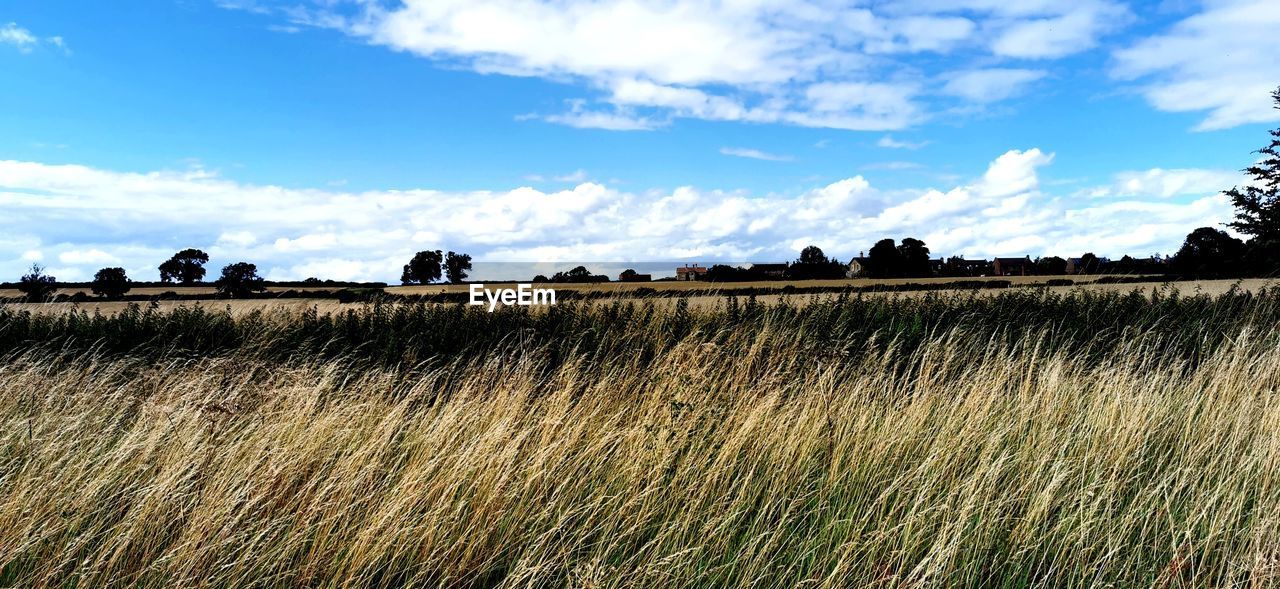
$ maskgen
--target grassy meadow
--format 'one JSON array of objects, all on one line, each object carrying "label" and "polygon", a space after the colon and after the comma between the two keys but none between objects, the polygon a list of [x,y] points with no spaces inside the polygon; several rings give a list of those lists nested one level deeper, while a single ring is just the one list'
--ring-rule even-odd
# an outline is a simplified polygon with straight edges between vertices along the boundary
[{"label": "grassy meadow", "polygon": [[13,305],[0,309],[0,587],[1262,587],[1280,583],[1280,291],[1260,287],[1211,293],[1015,290],[992,293],[924,293],[917,296],[831,296],[805,304],[730,297],[708,305],[637,300],[568,303],[542,310],[411,304],[249,310],[128,307],[116,313],[39,313]]}]

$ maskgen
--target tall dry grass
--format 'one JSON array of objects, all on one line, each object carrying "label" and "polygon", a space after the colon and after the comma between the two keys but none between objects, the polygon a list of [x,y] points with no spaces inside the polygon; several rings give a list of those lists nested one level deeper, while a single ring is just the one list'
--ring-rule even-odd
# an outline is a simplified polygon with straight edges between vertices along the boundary
[{"label": "tall dry grass", "polygon": [[359,366],[340,359],[284,362],[242,355],[165,359],[31,352],[0,363],[0,587],[309,587],[470,586],[541,587],[1268,586],[1280,579],[1280,349],[1267,326],[1242,325],[1193,357],[1170,356],[1167,338],[1134,333],[1108,340],[1108,354],[1084,356],[1055,342],[1050,327],[1011,341],[962,326],[932,332],[908,348],[873,336],[825,347],[786,322],[685,339],[646,355],[570,353],[551,363],[513,338],[497,349],[422,366]]}]

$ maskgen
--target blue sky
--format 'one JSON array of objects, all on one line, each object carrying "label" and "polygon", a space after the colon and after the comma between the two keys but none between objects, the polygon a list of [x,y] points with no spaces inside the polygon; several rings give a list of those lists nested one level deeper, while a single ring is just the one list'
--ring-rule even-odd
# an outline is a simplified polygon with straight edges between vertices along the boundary
[{"label": "blue sky", "polygon": [[14,276],[35,260],[65,279],[84,279],[104,265],[122,265],[138,279],[153,279],[159,261],[188,245],[211,251],[214,266],[247,258],[273,278],[391,279],[416,249],[455,249],[489,261],[770,261],[790,258],[812,242],[843,259],[866,249],[879,237],[921,237],[940,255],[1103,255],[1171,253],[1191,228],[1228,221],[1231,210],[1216,192],[1231,185],[1280,117],[1266,93],[1280,84],[1280,57],[1266,51],[1280,25],[1280,4],[1268,0],[1017,2],[938,0],[895,2],[654,1],[194,0],[117,3],[46,0],[6,3],[0,13],[0,272]]}]

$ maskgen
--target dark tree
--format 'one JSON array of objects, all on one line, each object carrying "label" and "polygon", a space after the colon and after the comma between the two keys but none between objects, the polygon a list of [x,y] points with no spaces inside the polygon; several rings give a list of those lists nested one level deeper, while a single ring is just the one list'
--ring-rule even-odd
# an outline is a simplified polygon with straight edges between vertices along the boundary
[{"label": "dark tree", "polygon": [[56,289],[56,278],[44,273],[44,268],[34,263],[28,273],[20,278],[17,289],[24,294],[28,302],[42,302],[48,299]]},{"label": "dark tree", "polygon": [[184,285],[188,285],[198,282],[204,278],[206,274],[204,264],[208,262],[209,258],[208,254],[198,249],[189,248],[181,251],[159,266],[161,281],[167,283],[176,281]]},{"label": "dark tree", "polygon": [[886,238],[879,241],[868,251],[868,263],[871,276],[878,278],[896,277],[901,275],[901,265],[900,254],[894,240]]},{"label": "dark tree", "polygon": [[[1231,200],[1236,209],[1236,220],[1228,225],[1241,233],[1270,244],[1280,243],[1280,127],[1270,131],[1271,139],[1269,144],[1256,152],[1262,155],[1261,161],[1243,170],[1253,179],[1253,184],[1242,188],[1234,187],[1224,192]],[[1280,87],[1272,95],[1275,102],[1275,108],[1280,109]]]},{"label": "dark tree", "polygon": [[1096,274],[1099,268],[1099,261],[1096,255],[1091,252],[1089,252],[1082,255],[1075,271],[1078,274]]},{"label": "dark tree", "polygon": [[401,279],[402,284],[429,284],[441,278],[443,256],[441,250],[429,250],[416,253],[409,263],[404,266]]},{"label": "dark tree", "polygon": [[826,264],[829,260],[819,246],[811,245],[806,247],[802,250],[796,263],[799,264],[808,264],[815,265]]},{"label": "dark tree", "polygon": [[244,262],[239,262],[225,266],[222,270],[221,276],[214,284],[220,294],[233,298],[243,298],[254,292],[261,292],[266,290],[264,279],[259,276],[255,264]]},{"label": "dark tree", "polygon": [[445,257],[444,263],[445,273],[448,281],[453,284],[458,284],[463,282],[467,277],[472,267],[470,255],[457,253],[449,251]]},{"label": "dark tree", "polygon": [[1230,276],[1239,272],[1241,261],[1245,251],[1245,244],[1240,240],[1219,229],[1208,227],[1203,227],[1194,230],[1189,234],[1173,260],[1173,268],[1179,273],[1198,276]]},{"label": "dark tree", "polygon": [[532,279],[532,282],[537,283],[544,283],[548,282],[548,278],[545,275],[539,274]]},{"label": "dark tree", "polygon": [[634,277],[639,273],[633,269],[625,269],[620,275],[620,280],[625,280]]},{"label": "dark tree", "polygon": [[91,285],[92,292],[96,295],[113,298],[122,296],[131,289],[131,283],[124,269],[119,267],[103,268],[96,272]]},{"label": "dark tree", "polygon": [[818,246],[810,245],[802,250],[797,260],[788,266],[787,273],[789,278],[802,280],[813,279],[826,279],[843,278],[845,267],[837,260],[828,258]]},{"label": "dark tree", "polygon": [[1061,257],[1053,256],[1037,258],[1034,263],[1035,273],[1039,275],[1061,275],[1066,273],[1067,261]]},{"label": "dark tree", "polygon": [[608,282],[607,276],[599,275],[594,275],[584,266],[578,266],[570,270],[555,273],[549,281],[555,283],[577,283],[600,282]]},{"label": "dark tree", "polygon": [[921,277],[930,276],[932,272],[930,265],[930,251],[923,241],[909,237],[902,240],[901,244],[897,248],[901,275],[912,277]]}]

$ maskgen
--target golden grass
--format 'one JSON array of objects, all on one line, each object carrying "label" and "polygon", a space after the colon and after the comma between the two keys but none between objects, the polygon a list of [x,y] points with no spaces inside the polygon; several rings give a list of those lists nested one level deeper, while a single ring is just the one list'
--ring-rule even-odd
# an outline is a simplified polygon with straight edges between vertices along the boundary
[{"label": "golden grass", "polygon": [[900,371],[891,344],[865,342],[882,352],[856,362],[804,346],[782,328],[719,344],[679,345],[649,362],[621,357],[596,365],[574,359],[549,374],[519,350],[497,351],[420,374],[401,369],[351,371],[342,364],[272,365],[232,358],[145,364],[125,359],[60,365],[38,356],[0,364],[0,585],[28,587],[463,586],[556,587],[1265,586],[1280,572],[1280,351],[1245,332],[1197,365],[1156,361],[1136,347],[1116,363],[1086,363],[1027,344],[1010,349],[955,333],[938,334]]}]

